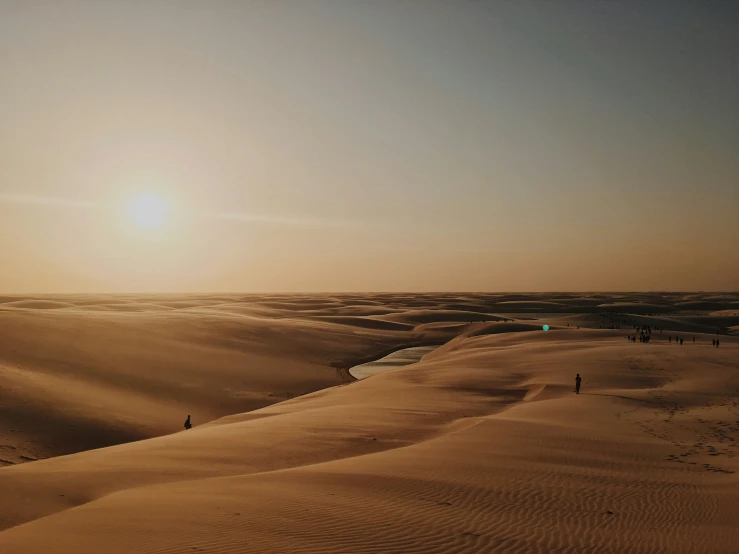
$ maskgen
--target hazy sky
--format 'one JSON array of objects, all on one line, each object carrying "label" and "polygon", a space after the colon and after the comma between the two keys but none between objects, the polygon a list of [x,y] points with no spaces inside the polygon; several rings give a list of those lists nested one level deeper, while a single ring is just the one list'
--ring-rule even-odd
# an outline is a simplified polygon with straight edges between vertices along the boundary
[{"label": "hazy sky", "polygon": [[[739,290],[739,3],[728,1],[616,1],[348,0],[131,2],[0,0],[0,292],[170,291],[633,290]],[[160,229],[142,229],[124,215],[129,197],[140,193],[156,194],[167,204],[170,216]]]}]

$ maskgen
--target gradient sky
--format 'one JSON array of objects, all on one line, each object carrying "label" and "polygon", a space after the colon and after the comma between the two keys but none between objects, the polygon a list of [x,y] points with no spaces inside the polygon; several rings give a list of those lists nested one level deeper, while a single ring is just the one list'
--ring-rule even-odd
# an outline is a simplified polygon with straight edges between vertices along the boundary
[{"label": "gradient sky", "polygon": [[[728,1],[474,1],[335,0],[170,2],[0,0],[0,292],[361,291],[738,290],[739,282],[739,4]],[[155,192],[171,203],[173,218],[159,231],[138,230],[121,215],[127,197],[141,191]]]}]

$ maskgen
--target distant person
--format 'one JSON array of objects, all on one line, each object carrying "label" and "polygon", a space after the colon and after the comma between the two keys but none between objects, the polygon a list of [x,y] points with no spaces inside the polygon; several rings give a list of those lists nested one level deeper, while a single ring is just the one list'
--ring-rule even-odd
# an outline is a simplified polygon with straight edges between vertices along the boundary
[{"label": "distant person", "polygon": [[712,339],[712,346],[715,347],[716,345],[716,340],[714,339]]},{"label": "distant person", "polygon": [[719,347],[720,343],[720,340],[718,339],[716,339],[716,347]]},{"label": "distant person", "polygon": [[184,424],[184,428],[187,430],[191,429],[192,427],[191,421],[191,417],[192,416],[188,415],[186,420]]},{"label": "distant person", "polygon": [[692,342],[695,343],[695,338],[694,335],[692,338]]},{"label": "distant person", "polygon": [[575,383],[575,390],[576,394],[579,394],[581,385],[581,378],[579,374],[579,372],[576,376]]},{"label": "distant person", "polygon": [[668,342],[671,343],[672,341],[672,337],[670,337],[672,336],[668,337]]},{"label": "distant person", "polygon": [[680,345],[683,345],[683,338],[680,338]]}]

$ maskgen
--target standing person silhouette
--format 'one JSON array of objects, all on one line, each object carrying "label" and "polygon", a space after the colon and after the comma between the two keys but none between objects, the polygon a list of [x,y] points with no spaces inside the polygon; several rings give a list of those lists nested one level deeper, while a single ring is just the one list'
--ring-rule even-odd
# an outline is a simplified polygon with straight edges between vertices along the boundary
[{"label": "standing person silhouette", "polygon": [[187,430],[191,429],[192,427],[192,425],[190,419],[190,417],[192,416],[188,415],[186,420],[184,424],[184,428]]},{"label": "standing person silhouette", "polygon": [[581,378],[579,374],[579,372],[576,376],[575,381],[575,390],[576,394],[579,394],[581,385]]}]

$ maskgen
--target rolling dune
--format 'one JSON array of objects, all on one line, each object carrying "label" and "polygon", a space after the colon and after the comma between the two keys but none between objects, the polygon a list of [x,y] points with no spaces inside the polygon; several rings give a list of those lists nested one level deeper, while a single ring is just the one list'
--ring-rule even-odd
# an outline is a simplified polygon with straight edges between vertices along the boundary
[{"label": "rolling dune", "polygon": [[[44,300],[71,304],[67,309],[15,308],[0,311],[3,331],[0,353],[0,456],[8,466],[0,469],[0,553],[195,552],[395,553],[528,552],[733,552],[739,540],[736,443],[739,439],[739,333],[723,330],[719,349],[711,346],[716,331],[681,313],[682,296],[666,295],[658,304],[673,310],[668,317],[601,313],[602,303],[612,303],[613,295],[585,296],[578,312],[547,319],[549,333],[530,312],[504,323],[492,308],[485,323],[476,308],[462,325],[459,310],[433,309],[431,295],[366,295],[364,306],[393,309],[392,326],[356,324],[376,320],[356,315],[357,295],[217,297],[127,298],[125,304],[70,297]],[[427,339],[446,343],[418,363],[350,382],[346,368]],[[626,342],[634,325],[658,323],[666,329],[648,344]],[[444,295],[439,305],[489,305],[492,296]],[[266,299],[271,315],[251,316],[213,309],[220,305],[264,308]],[[666,339],[694,328],[683,347]],[[583,375],[582,395],[572,394],[574,373]],[[185,414],[192,413],[195,429],[180,431]],[[325,305],[325,321],[303,312]],[[159,311],[129,309],[138,302],[148,307],[166,303]],[[635,293],[622,302],[638,306],[642,298]],[[107,306],[101,311],[83,311],[90,305]],[[546,297],[532,295],[531,302],[547,303]],[[337,317],[337,305],[353,306]],[[726,310],[737,297],[727,294]]]}]

